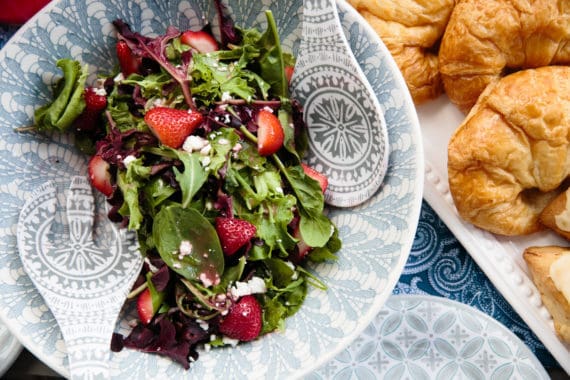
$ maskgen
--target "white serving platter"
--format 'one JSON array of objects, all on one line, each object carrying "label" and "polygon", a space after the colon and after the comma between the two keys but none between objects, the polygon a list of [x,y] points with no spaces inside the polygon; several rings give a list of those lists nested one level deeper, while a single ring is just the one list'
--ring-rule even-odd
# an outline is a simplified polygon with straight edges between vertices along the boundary
[{"label": "white serving platter", "polygon": [[569,245],[566,241],[550,232],[542,232],[522,237],[508,237],[498,236],[482,230],[462,220],[456,210],[449,190],[447,172],[447,144],[452,133],[462,122],[464,116],[444,95],[434,101],[417,107],[423,137],[425,157],[424,198],[442,219],[499,291],[541,341],[566,372],[570,374],[570,347],[562,342],[555,332],[551,316],[542,303],[539,293],[531,279],[529,271],[522,257],[525,248],[534,245]]}]

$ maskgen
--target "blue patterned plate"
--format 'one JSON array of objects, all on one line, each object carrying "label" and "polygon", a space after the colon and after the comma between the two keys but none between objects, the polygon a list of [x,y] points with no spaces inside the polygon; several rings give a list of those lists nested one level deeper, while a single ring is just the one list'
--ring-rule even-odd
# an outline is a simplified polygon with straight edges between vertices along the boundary
[{"label": "blue patterned plate", "polygon": [[427,380],[434,379],[482,379],[496,380],[508,379],[547,380],[549,376],[531,350],[512,332],[489,316],[474,308],[458,302],[439,297],[405,295],[407,296],[392,296],[383,309],[359,337],[346,349],[333,360],[307,377],[307,380],[336,378],[351,379],[371,379],[375,378]]},{"label": "blue patterned plate", "polygon": [[[338,262],[319,265],[309,268],[329,286],[327,291],[312,289],[300,311],[287,321],[285,332],[272,334],[249,344],[201,352],[200,358],[187,373],[178,365],[162,357],[126,350],[112,356],[112,373],[118,379],[192,376],[198,378],[290,378],[304,375],[331,359],[362,332],[382,307],[397,281],[411,249],[421,206],[424,168],[421,136],[415,110],[402,77],[388,52],[375,33],[355,11],[343,2],[338,2],[342,23],[356,57],[372,86],[384,111],[390,142],[389,168],[381,188],[370,200],[352,209],[326,209],[339,228],[344,245]],[[68,140],[60,136],[42,137],[14,132],[13,127],[29,125],[35,108],[47,102],[50,97],[48,86],[59,74],[54,61],[62,57],[71,57],[89,64],[93,71],[117,63],[113,53],[115,38],[110,21],[121,17],[140,33],[151,35],[162,34],[170,23],[181,29],[198,28],[205,19],[215,19],[213,6],[209,0],[147,0],[129,1],[107,0],[62,0],[53,2],[17,32],[0,53],[0,198],[3,214],[0,227],[0,317],[8,327],[31,352],[59,373],[66,375],[68,362],[65,346],[54,318],[23,269],[16,250],[15,227],[21,207],[33,190],[48,180],[59,182],[68,181],[71,176],[85,173],[86,158],[76,152]],[[295,53],[299,47],[301,0],[229,1],[229,8],[238,24],[246,26],[265,25],[264,9],[269,8],[274,12],[285,50]],[[129,318],[123,317],[116,326],[123,333],[128,327]]]}]

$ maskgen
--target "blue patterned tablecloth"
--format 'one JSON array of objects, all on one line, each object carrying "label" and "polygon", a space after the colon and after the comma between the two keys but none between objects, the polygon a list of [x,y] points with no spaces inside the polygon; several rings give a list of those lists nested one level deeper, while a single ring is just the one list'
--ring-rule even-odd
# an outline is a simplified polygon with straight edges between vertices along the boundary
[{"label": "blue patterned tablecloth", "polygon": [[[411,253],[402,275],[393,292],[395,294],[427,294],[439,296],[458,301],[474,307],[493,317],[512,331],[534,352],[545,368],[559,368],[558,364],[528,327],[497,290],[430,206],[424,201],[422,208],[418,228]],[[10,36],[16,32],[17,27],[0,25],[0,48],[2,48]]]}]

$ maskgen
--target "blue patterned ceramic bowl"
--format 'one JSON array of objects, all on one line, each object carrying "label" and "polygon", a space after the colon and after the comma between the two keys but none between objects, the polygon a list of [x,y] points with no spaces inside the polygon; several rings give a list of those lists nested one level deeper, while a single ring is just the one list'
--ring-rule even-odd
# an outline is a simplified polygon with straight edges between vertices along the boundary
[{"label": "blue patterned ceramic bowl", "polygon": [[[286,330],[234,348],[217,349],[202,353],[187,373],[178,365],[162,357],[126,350],[112,356],[113,376],[121,379],[168,378],[289,378],[303,376],[332,358],[358,336],[376,315],[390,294],[400,275],[412,245],[421,206],[423,179],[423,155],[419,126],[413,105],[403,80],[389,53],[373,31],[352,8],[342,1],[338,3],[346,35],[384,110],[390,144],[389,169],[380,190],[368,201],[355,208],[326,210],[339,228],[344,245],[337,263],[317,265],[311,268],[329,287],[327,291],[311,289],[305,304],[298,313],[287,321]],[[49,180],[68,181],[71,176],[85,173],[86,161],[63,136],[44,137],[14,132],[14,127],[30,125],[34,109],[50,100],[49,86],[60,74],[54,63],[58,58],[69,57],[88,63],[93,71],[108,68],[116,63],[113,49],[115,38],[111,20],[122,18],[140,33],[151,35],[162,34],[170,23],[182,29],[199,27],[206,19],[213,19],[214,9],[209,0],[145,0],[129,1],[107,0],[56,0],[20,29],[0,53],[0,201],[4,215],[0,223],[0,318],[32,353],[61,374],[67,375],[67,356],[60,330],[42,298],[24,272],[16,250],[15,226],[24,201],[38,185]],[[301,31],[302,0],[237,0],[227,3],[238,25],[265,27],[263,9],[270,8],[275,16],[285,49],[296,53]],[[128,318],[124,317],[115,327],[121,332],[128,328]]]}]

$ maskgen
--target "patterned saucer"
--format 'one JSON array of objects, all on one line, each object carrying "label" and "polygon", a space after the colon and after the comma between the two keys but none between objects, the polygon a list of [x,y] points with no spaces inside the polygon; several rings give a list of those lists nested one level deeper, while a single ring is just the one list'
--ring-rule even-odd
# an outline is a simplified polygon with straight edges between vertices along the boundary
[{"label": "patterned saucer", "polygon": [[399,379],[549,379],[548,374],[529,348],[512,332],[489,316],[467,305],[440,297],[417,295],[397,295],[390,298],[382,310],[360,336],[346,349],[325,365],[305,378],[308,379],[327,379],[331,378],[354,379],[372,379],[376,378]]}]

